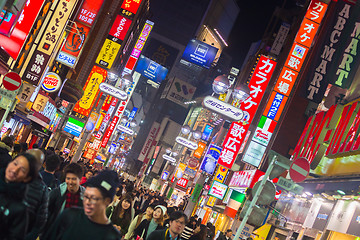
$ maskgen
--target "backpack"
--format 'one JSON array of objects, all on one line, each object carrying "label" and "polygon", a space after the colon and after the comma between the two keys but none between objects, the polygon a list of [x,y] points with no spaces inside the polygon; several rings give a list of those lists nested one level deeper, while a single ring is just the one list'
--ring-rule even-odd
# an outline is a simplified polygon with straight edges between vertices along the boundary
[{"label": "backpack", "polygon": [[60,185],[60,182],[54,175],[53,178],[51,182],[48,186],[49,191],[50,191],[56,188]]}]

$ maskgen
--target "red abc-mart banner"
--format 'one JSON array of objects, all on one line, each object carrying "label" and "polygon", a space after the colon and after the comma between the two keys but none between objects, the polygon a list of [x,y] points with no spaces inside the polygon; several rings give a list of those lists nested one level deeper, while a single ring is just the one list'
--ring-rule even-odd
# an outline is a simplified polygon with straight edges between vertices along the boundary
[{"label": "red abc-mart banner", "polygon": [[250,92],[250,96],[241,104],[240,109],[248,114],[244,115],[248,117],[241,122],[234,122],[232,123],[223,143],[222,147],[223,147],[220,157],[218,161],[219,164],[230,169],[234,163],[236,158],[250,125],[262,99],[262,98],[276,66],[276,62],[265,56],[261,56],[258,62],[255,70],[249,83]]}]

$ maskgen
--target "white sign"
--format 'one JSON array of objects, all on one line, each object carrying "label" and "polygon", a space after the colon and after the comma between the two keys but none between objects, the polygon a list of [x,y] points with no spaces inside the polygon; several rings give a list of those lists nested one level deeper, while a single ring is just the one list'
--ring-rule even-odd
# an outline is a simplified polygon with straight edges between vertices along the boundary
[{"label": "white sign", "polygon": [[266,146],[268,145],[272,135],[273,134],[265,130],[258,127],[257,127],[252,140]]},{"label": "white sign", "polygon": [[250,164],[256,167],[258,167],[261,161],[266,149],[266,147],[256,142],[252,141],[251,141],[247,150],[243,157],[242,161]]},{"label": "white sign", "polygon": [[100,91],[104,92],[104,93],[112,96],[121,100],[126,100],[128,96],[126,92],[113,86],[106,83],[101,83],[99,86]]},{"label": "white sign", "polygon": [[223,199],[225,195],[228,188],[228,186],[217,181],[213,181],[213,183],[209,191],[208,195],[212,196],[221,200]]},{"label": "white sign", "polygon": [[189,149],[196,150],[198,148],[198,144],[185,138],[179,136],[177,137],[176,138],[176,142],[185,146],[186,147],[191,148]]},{"label": "white sign", "polygon": [[207,108],[222,115],[226,116],[236,121],[240,121],[243,118],[244,114],[242,110],[233,106],[218,99],[210,96],[206,96],[203,101],[203,105]]},{"label": "white sign", "polygon": [[133,130],[121,125],[118,125],[118,130],[127,133],[125,134],[133,135],[134,133],[134,131]]},{"label": "white sign", "polygon": [[18,92],[13,91],[5,90],[7,89],[0,88],[0,95],[3,97],[5,97],[10,99],[14,99],[17,93]]},{"label": "white sign", "polygon": [[175,163],[176,161],[176,159],[168,155],[165,154],[161,156],[163,157],[163,158],[168,161],[172,163]]},{"label": "white sign", "polygon": [[188,107],[189,106],[184,103],[190,100],[191,100],[197,88],[188,83],[176,78],[174,78],[169,89],[164,89],[165,94],[163,95],[167,94],[166,98],[184,107]]},{"label": "white sign", "polygon": [[59,53],[56,59],[59,62],[71,68],[73,68],[77,59],[77,58],[71,55],[61,51],[59,51]]}]

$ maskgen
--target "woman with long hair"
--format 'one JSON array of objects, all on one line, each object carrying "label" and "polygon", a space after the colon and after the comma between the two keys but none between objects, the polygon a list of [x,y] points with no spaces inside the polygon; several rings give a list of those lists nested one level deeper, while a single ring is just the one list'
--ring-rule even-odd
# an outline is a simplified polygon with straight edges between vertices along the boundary
[{"label": "woman with long hair", "polygon": [[134,233],[134,231],[140,224],[143,220],[147,220],[151,221],[151,219],[152,219],[155,206],[156,205],[149,205],[145,212],[141,213],[135,217],[131,223],[125,236],[125,240],[127,240],[131,239]]},{"label": "woman with long hair", "polygon": [[154,231],[163,229],[164,219],[167,209],[166,207],[161,205],[157,205],[154,210],[153,215],[151,220],[143,220],[140,224],[134,231],[133,239],[134,238],[135,240],[139,236],[141,240],[146,240],[149,235]]},{"label": "woman with long hair", "polygon": [[121,232],[122,236],[124,236],[127,232],[130,224],[132,220],[132,203],[133,199],[132,198],[129,194],[125,194],[120,200],[116,206],[111,206],[107,208],[106,213],[107,216],[111,221],[116,229]]},{"label": "woman with long hair", "polygon": [[27,207],[24,201],[25,192],[27,184],[37,177],[38,173],[39,165],[37,161],[33,155],[26,153],[24,153],[19,155],[6,166],[8,167],[0,169],[0,239],[24,239],[28,224],[28,215]]},{"label": "woman with long hair", "polygon": [[190,240],[205,240],[207,235],[207,229],[206,225],[201,224],[201,225],[195,228],[194,233],[189,239]]}]

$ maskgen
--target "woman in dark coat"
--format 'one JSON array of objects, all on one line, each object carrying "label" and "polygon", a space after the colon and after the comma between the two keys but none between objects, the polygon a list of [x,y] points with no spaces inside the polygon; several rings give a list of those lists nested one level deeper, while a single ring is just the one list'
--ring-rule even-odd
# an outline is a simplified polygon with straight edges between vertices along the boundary
[{"label": "woman in dark coat", "polygon": [[26,184],[35,179],[38,173],[38,163],[34,156],[27,153],[19,155],[6,166],[8,167],[0,169],[0,239],[5,240],[24,239],[28,224],[28,214],[27,207],[24,203],[23,199],[25,194]]},{"label": "woman in dark coat", "polygon": [[205,225],[201,224],[201,225],[195,228],[194,233],[189,239],[190,240],[205,240],[207,235],[207,227]]}]

